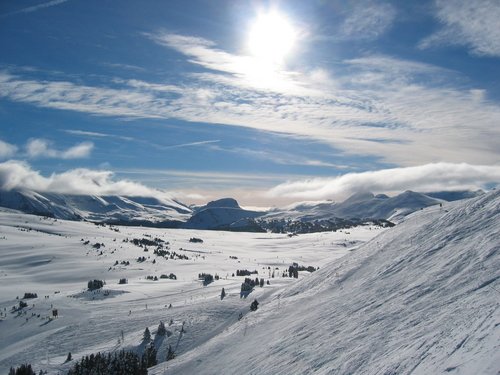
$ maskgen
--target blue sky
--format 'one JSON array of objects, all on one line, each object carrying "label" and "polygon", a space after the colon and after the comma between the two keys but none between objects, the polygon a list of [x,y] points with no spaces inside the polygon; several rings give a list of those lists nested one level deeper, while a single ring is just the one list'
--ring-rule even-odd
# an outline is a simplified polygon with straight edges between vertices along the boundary
[{"label": "blue sky", "polygon": [[[119,183],[164,190],[186,202],[201,202],[230,194],[246,204],[271,205],[306,199],[336,199],[364,189],[386,192],[494,187],[500,179],[500,3],[496,1],[312,1],[173,1],[79,0],[27,1],[1,1],[0,10],[0,185],[4,188],[37,187],[75,193],[75,185],[102,188],[102,193],[121,193]],[[63,183],[60,176],[70,176],[78,181],[72,184]]]}]

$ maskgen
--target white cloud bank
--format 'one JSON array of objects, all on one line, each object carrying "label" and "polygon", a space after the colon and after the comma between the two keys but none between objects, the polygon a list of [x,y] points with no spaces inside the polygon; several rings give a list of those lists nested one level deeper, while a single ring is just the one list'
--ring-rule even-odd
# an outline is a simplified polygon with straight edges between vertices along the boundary
[{"label": "white cloud bank", "polygon": [[0,190],[31,190],[41,192],[48,192],[64,194],[87,195],[110,195],[143,196],[154,197],[166,201],[170,200],[171,196],[167,192],[147,187],[139,183],[127,180],[115,180],[113,172],[107,171],[84,169],[75,169],[60,173],[53,173],[49,176],[45,177],[38,171],[32,169],[30,165],[24,162],[11,160],[0,164]]},{"label": "white cloud bank", "polygon": [[498,184],[500,180],[500,166],[484,166],[478,165],[443,163],[435,163],[414,167],[396,168],[358,173],[349,173],[341,176],[330,178],[319,178],[285,183],[277,186],[268,191],[267,195],[271,197],[285,197],[301,199],[338,199],[345,198],[357,192],[400,192],[406,190],[425,192],[451,190],[474,190],[479,189],[490,183]]},{"label": "white cloud bank", "polygon": [[31,158],[42,158],[40,157],[49,158],[72,159],[85,158],[89,156],[95,145],[91,142],[83,142],[71,147],[66,150],[57,150],[53,148],[50,141],[43,139],[31,139],[26,143],[26,148],[27,156]]},{"label": "white cloud bank", "polygon": [[460,0],[437,0],[436,3],[437,12],[436,16],[443,25],[442,29],[422,40],[419,46],[423,48],[446,44],[457,45],[464,45],[470,47],[472,53],[477,55],[500,56],[500,29],[499,25],[500,15],[500,2],[497,0],[476,0],[472,1]]}]

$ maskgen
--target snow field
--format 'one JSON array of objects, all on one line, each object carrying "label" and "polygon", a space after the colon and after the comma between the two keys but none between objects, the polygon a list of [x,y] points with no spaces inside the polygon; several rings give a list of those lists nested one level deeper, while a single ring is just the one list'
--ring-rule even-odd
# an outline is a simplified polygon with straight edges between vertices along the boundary
[{"label": "snow field", "polygon": [[[67,370],[71,364],[63,364],[69,351],[75,360],[86,354],[124,348],[140,352],[145,348],[141,342],[144,329],[149,326],[153,336],[160,321],[164,322],[171,333],[170,337],[156,338],[159,362],[164,361],[168,345],[172,345],[179,356],[222,334],[238,323],[239,312],[248,314],[251,301],[256,298],[264,305],[296,280],[280,276],[293,262],[322,268],[327,262],[340,257],[384,230],[376,227],[361,227],[334,233],[318,233],[289,237],[285,235],[254,233],[241,233],[132,227],[99,226],[83,222],[70,222],[22,214],[4,210],[0,215],[0,310],[3,314],[0,323],[0,371],[6,372],[10,366],[17,366],[25,362],[31,363],[36,371],[47,370],[51,373]],[[148,246],[148,252],[126,240],[156,237],[169,242],[169,250],[188,256],[189,260],[182,259],[168,260],[153,254],[154,247]],[[270,279],[271,285],[257,288],[246,298],[240,298],[240,286],[244,277],[231,277],[239,269],[257,270],[259,278]],[[38,298],[24,300],[29,304],[20,314],[11,310],[26,292],[38,293]],[[222,278],[204,287],[198,279],[198,274],[203,272],[217,274]],[[106,280],[106,286],[99,292],[85,291],[87,282],[92,279]],[[157,276],[174,273],[178,280],[161,279],[154,281],[146,280],[146,275]],[[228,296],[221,302],[219,295],[223,286]],[[204,243],[190,243],[190,237],[202,238]],[[57,308],[59,316],[49,320],[53,308]],[[119,278],[128,278],[128,284],[118,285]],[[299,278],[309,278],[308,272],[300,272]],[[147,261],[139,263],[135,260],[144,255]],[[92,248],[94,243],[105,244],[99,249]],[[268,266],[275,271],[275,278],[271,278]],[[121,265],[121,261],[130,261],[130,266]],[[185,332],[181,333],[183,322]]]}]

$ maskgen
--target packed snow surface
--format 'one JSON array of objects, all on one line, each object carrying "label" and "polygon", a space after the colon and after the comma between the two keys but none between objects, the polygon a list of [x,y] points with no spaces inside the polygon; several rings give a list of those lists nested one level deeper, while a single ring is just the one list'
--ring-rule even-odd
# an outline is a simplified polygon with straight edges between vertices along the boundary
[{"label": "packed snow surface", "polygon": [[437,207],[432,207],[412,215],[404,223],[384,232],[362,247],[279,292],[253,312],[203,345],[169,362],[167,371],[160,365],[151,373],[158,374],[310,374],[499,374],[500,367],[500,192],[492,192],[481,197]]}]

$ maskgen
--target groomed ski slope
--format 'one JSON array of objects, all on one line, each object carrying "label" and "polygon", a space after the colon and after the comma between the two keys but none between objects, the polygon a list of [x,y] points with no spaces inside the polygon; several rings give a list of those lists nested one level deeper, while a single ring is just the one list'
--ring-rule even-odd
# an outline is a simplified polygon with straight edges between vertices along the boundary
[{"label": "groomed ski slope", "polygon": [[282,293],[261,304],[257,312],[247,314],[244,318],[201,346],[149,371],[153,374],[432,374],[499,374],[500,367],[500,192],[494,191],[481,197],[429,209],[413,214],[404,223],[384,232],[360,248],[285,289]]}]

